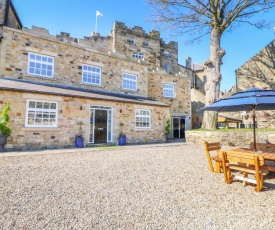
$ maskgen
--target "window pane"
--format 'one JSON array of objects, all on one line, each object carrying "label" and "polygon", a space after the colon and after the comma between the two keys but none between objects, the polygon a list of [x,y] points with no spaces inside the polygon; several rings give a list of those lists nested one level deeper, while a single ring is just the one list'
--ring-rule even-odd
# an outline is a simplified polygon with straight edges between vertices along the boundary
[{"label": "window pane", "polygon": [[51,103],[50,105],[50,109],[56,109],[56,103]]},{"label": "window pane", "polygon": [[36,108],[42,108],[43,103],[41,102],[37,102],[37,104]]},{"label": "window pane", "polygon": [[35,102],[33,101],[29,101],[29,108],[35,108]]}]

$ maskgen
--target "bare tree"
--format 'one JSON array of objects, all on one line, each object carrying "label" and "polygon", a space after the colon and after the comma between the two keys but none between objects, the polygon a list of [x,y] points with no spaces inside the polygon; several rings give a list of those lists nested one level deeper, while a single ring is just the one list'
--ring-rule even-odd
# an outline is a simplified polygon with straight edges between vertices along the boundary
[{"label": "bare tree", "polygon": [[[241,24],[246,23],[261,28],[268,26],[268,22],[264,20],[253,22],[251,19],[254,15],[262,11],[267,11],[275,6],[275,0],[145,0],[152,10],[151,13],[152,20],[157,23],[164,29],[176,32],[176,35],[190,34],[193,41],[199,39],[205,35],[210,34],[210,55],[208,60],[204,62],[204,69],[207,80],[205,87],[206,94],[205,101],[206,105],[210,104],[217,100],[219,96],[221,77],[220,69],[225,51],[220,47],[222,34],[227,30],[231,30],[237,27]],[[205,112],[204,116],[203,127],[209,129],[216,129],[216,112]]]}]

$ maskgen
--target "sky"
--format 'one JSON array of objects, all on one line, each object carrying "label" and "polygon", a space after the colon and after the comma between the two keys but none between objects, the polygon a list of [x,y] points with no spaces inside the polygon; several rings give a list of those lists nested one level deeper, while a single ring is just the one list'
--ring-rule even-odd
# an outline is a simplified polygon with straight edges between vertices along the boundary
[{"label": "sky", "polygon": [[[115,21],[124,22],[128,27],[140,26],[148,33],[157,27],[151,23],[148,16],[150,12],[146,4],[143,0],[52,0],[13,0],[15,7],[24,27],[32,28],[32,25],[48,29],[50,34],[55,35],[64,32],[70,33],[71,37],[82,38],[85,36],[89,36],[91,32],[95,31],[96,13],[97,9],[104,17],[98,17],[97,31],[102,36],[109,36]],[[246,24],[232,32],[225,33],[222,38],[221,46],[226,52],[221,69],[222,76],[221,91],[228,90],[236,84],[235,71],[237,69],[267,45],[275,39],[274,32],[274,28],[270,28],[263,30],[259,30]],[[167,31],[161,31],[161,36],[166,42],[173,41],[178,42],[179,48],[179,64],[185,65],[185,57],[192,57],[192,62],[202,64],[209,56],[209,38],[207,35],[199,44],[187,45],[184,43],[189,37],[185,35],[175,37],[171,37]],[[264,14],[258,14],[257,18],[263,18],[275,20],[275,8]]]}]

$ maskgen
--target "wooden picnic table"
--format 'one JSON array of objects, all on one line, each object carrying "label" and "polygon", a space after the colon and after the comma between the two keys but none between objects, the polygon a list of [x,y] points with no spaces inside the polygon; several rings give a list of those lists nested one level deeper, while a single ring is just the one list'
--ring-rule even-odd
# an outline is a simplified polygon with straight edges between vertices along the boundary
[{"label": "wooden picnic table", "polygon": [[[274,172],[275,172],[275,165],[273,165],[266,162],[271,161],[275,162],[275,153],[259,151],[255,152],[252,150],[248,148],[236,148],[229,151],[243,152],[246,153],[253,153],[258,155],[263,156],[263,157],[265,161],[265,165],[263,167],[268,170]],[[226,150],[221,150],[223,149],[219,150],[219,155],[222,154],[223,151],[228,151]]]},{"label": "wooden picnic table", "polygon": [[275,153],[265,152],[261,151],[255,152],[253,150],[246,148],[237,148],[230,151],[246,152],[249,153],[253,153],[263,156],[264,159],[268,161],[274,161],[275,163]]}]

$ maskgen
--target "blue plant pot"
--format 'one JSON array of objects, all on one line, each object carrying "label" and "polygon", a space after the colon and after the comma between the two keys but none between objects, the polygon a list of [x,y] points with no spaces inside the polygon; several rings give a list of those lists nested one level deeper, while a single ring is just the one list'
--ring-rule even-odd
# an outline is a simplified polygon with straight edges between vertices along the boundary
[{"label": "blue plant pot", "polygon": [[76,136],[75,141],[75,146],[78,148],[83,148],[84,147],[83,138],[79,136]]},{"label": "blue plant pot", "polygon": [[126,145],[126,136],[120,136],[119,139],[119,145]]}]

